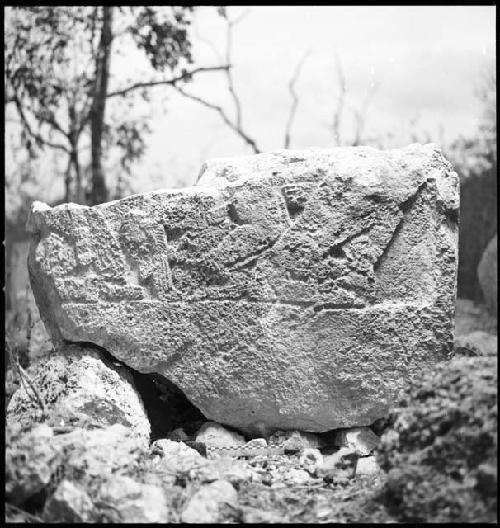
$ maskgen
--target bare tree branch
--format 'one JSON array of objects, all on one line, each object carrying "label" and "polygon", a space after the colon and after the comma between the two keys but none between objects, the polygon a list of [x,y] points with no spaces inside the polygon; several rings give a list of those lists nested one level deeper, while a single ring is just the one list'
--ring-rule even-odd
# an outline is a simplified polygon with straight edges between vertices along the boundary
[{"label": "bare tree branch", "polygon": [[195,19],[193,22],[193,26],[194,34],[198,39],[199,40],[207,45],[212,51],[216,57],[218,61],[222,63],[223,62],[223,58],[221,54],[217,48],[212,41],[203,36],[200,32],[197,24]]},{"label": "bare tree branch", "polygon": [[13,100],[15,104],[22,123],[24,128],[27,132],[38,144],[42,145],[46,145],[52,148],[62,150],[69,154],[70,151],[68,147],[60,143],[56,143],[49,141],[45,139],[38,133],[33,130],[25,114],[21,103],[18,98],[14,96]]},{"label": "bare tree branch", "polygon": [[344,107],[346,88],[345,78],[340,60],[337,54],[335,54],[336,69],[338,82],[339,86],[339,93],[337,101],[337,105],[336,109],[334,113],[332,127],[334,138],[337,146],[341,146],[341,135],[340,128],[342,115]]},{"label": "bare tree branch", "polygon": [[[342,117],[345,105],[347,90],[345,77],[339,57],[335,54],[336,69],[339,88],[339,93],[337,101],[337,105],[333,116],[332,129],[336,146],[343,145],[341,130]],[[362,104],[360,108],[356,108],[349,104],[349,109],[353,112],[355,124],[354,138],[349,144],[353,146],[360,145],[363,140],[363,135],[366,122],[366,116],[368,108],[378,88],[378,83],[372,79],[370,85]]]},{"label": "bare tree branch", "polygon": [[303,66],[307,58],[311,54],[309,49],[304,55],[297,65],[288,85],[289,91],[292,97],[292,103],[288,120],[286,126],[285,133],[284,148],[289,148],[291,138],[290,136],[291,130],[295,116],[299,100],[296,92],[295,91],[295,84],[299,77]]},{"label": "bare tree branch", "polygon": [[[33,400],[33,394],[36,400],[40,407],[42,411],[42,418],[47,417],[47,412],[44,400],[41,396],[31,378],[21,366],[19,362],[18,357],[14,355],[11,348],[11,344],[7,342],[6,344],[6,348],[12,367],[17,373],[22,385],[23,385],[27,396]],[[30,395],[29,387],[31,389],[32,395]]]},{"label": "bare tree branch", "polygon": [[251,11],[248,9],[232,20],[226,17],[227,22],[226,45],[225,58],[228,65],[225,69],[228,89],[235,106],[236,113],[235,120],[231,120],[223,108],[202,98],[189,93],[185,91],[174,83],[172,85],[177,91],[185,97],[201,104],[206,107],[216,111],[227,125],[243,139],[252,149],[256,154],[261,152],[255,140],[248,135],[243,129],[242,122],[242,114],[241,103],[235,90],[230,68],[231,68],[232,36],[232,31],[235,25],[239,23]]},{"label": "bare tree branch", "polygon": [[261,152],[257,145],[255,141],[246,134],[243,130],[230,120],[222,107],[218,105],[209,102],[199,97],[189,93],[177,86],[173,85],[174,89],[176,90],[185,97],[201,104],[206,107],[216,111],[221,117],[228,126],[235,132],[252,148],[255,153],[259,153]]},{"label": "bare tree branch", "polygon": [[[249,8],[233,20],[227,19],[226,38],[226,51],[225,56],[227,64],[231,64],[232,42],[232,31],[235,25],[239,23],[243,18],[249,14],[250,10]],[[228,85],[228,89],[233,99],[236,111],[236,125],[240,130],[242,127],[242,114],[241,103],[235,90],[231,72],[229,69],[225,71]]]},{"label": "bare tree branch", "polygon": [[369,105],[378,87],[376,83],[372,82],[365,97],[362,105],[360,109],[354,111],[354,115],[356,124],[355,133],[354,139],[352,145],[357,146],[361,144],[363,136],[364,129],[366,122],[366,116]]},{"label": "bare tree branch", "polygon": [[207,67],[201,67],[193,69],[194,70],[184,72],[179,76],[168,79],[157,81],[151,81],[136,83],[129,86],[123,89],[108,93],[107,98],[123,96],[134,90],[163,85],[170,85],[174,86],[179,82],[188,78],[198,73],[209,71],[219,71],[224,70],[228,71],[232,66],[228,64],[226,65]]},{"label": "bare tree branch", "polygon": [[64,130],[60,124],[56,121],[54,116],[53,115],[45,114],[35,114],[36,119],[49,125],[69,139],[70,135],[68,131]]}]

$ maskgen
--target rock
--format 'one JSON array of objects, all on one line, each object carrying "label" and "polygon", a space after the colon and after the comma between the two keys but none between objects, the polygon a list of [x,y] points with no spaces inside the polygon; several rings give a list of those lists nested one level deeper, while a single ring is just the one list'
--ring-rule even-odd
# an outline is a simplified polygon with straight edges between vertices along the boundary
[{"label": "rock", "polygon": [[383,434],[377,455],[381,468],[388,474],[381,496],[382,502],[397,523],[423,523],[496,522],[497,514],[496,482],[487,489],[480,484],[484,467],[497,467],[498,415],[497,356],[483,357],[456,357],[415,378],[402,397],[398,407],[390,414],[390,428]]},{"label": "rock", "polygon": [[72,482],[64,479],[58,486],[54,494],[46,502],[44,508],[44,521],[75,523],[73,522],[90,522],[93,508],[93,504],[86,492],[81,489]]},{"label": "rock", "polygon": [[175,429],[169,433],[168,438],[171,440],[179,442],[184,442],[189,441],[189,438],[183,428],[177,428]]},{"label": "rock", "polygon": [[21,504],[39,492],[52,486],[56,486],[64,479],[86,482],[96,477],[102,477],[133,467],[144,452],[144,440],[119,423],[105,428],[89,430],[78,428],[69,433],[54,435],[52,428],[43,423],[26,431],[19,426],[8,426],[6,431],[8,440],[6,452],[6,497],[14,504]]},{"label": "rock", "polygon": [[252,471],[245,461],[238,460],[234,460],[224,457],[208,461],[208,463],[193,471],[192,474],[193,479],[198,479],[201,483],[212,482],[219,480],[225,480],[236,486],[244,482],[250,482],[252,479]]},{"label": "rock", "polygon": [[[104,427],[115,424],[122,424],[143,439],[145,445],[149,442],[150,424],[140,396],[135,389],[131,376],[124,368],[104,362],[99,353],[94,349],[82,346],[66,346],[47,357],[34,361],[27,371],[45,404],[48,413],[47,424],[54,426],[74,426],[85,423],[86,427]],[[7,410],[7,419],[29,425],[41,419],[41,412],[38,402],[33,398],[31,390],[27,391],[22,384],[11,398]]]},{"label": "rock", "polygon": [[263,438],[255,438],[245,443],[244,446],[246,448],[266,448],[268,445],[267,440]]},{"label": "rock", "polygon": [[497,262],[498,258],[497,253],[497,236],[496,233],[487,246],[478,265],[477,274],[486,305],[492,314],[495,316],[497,315],[498,293],[497,274]]},{"label": "rock", "polygon": [[6,429],[5,474],[5,494],[8,501],[15,505],[20,505],[42,490],[47,487],[56,468],[63,461],[63,452],[54,445],[54,437],[52,429],[46,425],[38,425],[27,431],[23,431],[18,423],[14,425],[8,422]]},{"label": "rock", "polygon": [[203,466],[207,464],[207,460],[197,451],[189,447],[182,442],[177,442],[166,439],[162,439],[154,442],[151,449],[155,453],[160,453],[164,458],[162,462],[162,466],[164,470],[174,474],[185,473]]},{"label": "rock", "polygon": [[[255,454],[250,454],[246,456],[251,460],[255,459],[257,457],[261,456],[261,454],[258,450],[264,449],[269,446],[268,445],[267,440],[263,438],[256,438],[249,441],[244,444],[243,448],[248,449],[256,449]],[[251,450],[250,453],[252,453]]]},{"label": "rock", "polygon": [[331,480],[335,480],[339,478],[350,478],[354,475],[356,463],[359,456],[352,448],[343,447],[334,453],[323,457],[323,463],[317,467],[316,472],[318,476]]},{"label": "rock", "polygon": [[244,437],[235,432],[228,430],[218,423],[212,422],[207,422],[201,427],[196,436],[196,441],[203,443],[208,447],[242,446],[246,443]]},{"label": "rock", "polygon": [[356,475],[364,475],[368,476],[377,475],[381,472],[380,467],[377,462],[375,456],[371,455],[372,456],[366,456],[360,457],[357,461],[355,472]]},{"label": "rock", "polygon": [[310,473],[315,475],[317,468],[323,466],[323,457],[321,453],[318,449],[306,448],[302,453],[299,460],[300,465]]},{"label": "rock", "polygon": [[58,449],[65,452],[65,470],[67,475],[72,476],[85,475],[89,477],[104,476],[133,467],[137,462],[147,451],[147,445],[142,438],[136,435],[128,428],[120,424],[116,424],[108,427],[90,430],[78,429],[66,434],[59,435],[54,438],[54,443]]},{"label": "rock", "polygon": [[282,444],[284,447],[286,452],[291,453],[300,452],[307,448],[318,449],[320,445],[320,441],[316,434],[298,431],[277,431],[270,436],[269,440],[269,444]]},{"label": "rock", "polygon": [[254,469],[252,469],[251,482],[254,483],[261,483],[262,481],[263,475],[256,470]]},{"label": "rock", "polygon": [[114,475],[102,483],[99,492],[100,508],[106,516],[107,520],[111,522],[132,523],[164,523],[168,522],[168,506],[163,492],[159,487],[136,482],[130,477],[118,475]]},{"label": "rock", "polygon": [[266,472],[263,476],[262,474],[261,480],[262,484],[267,486],[271,486],[273,482],[273,477],[271,474],[267,473]]},{"label": "rock", "polygon": [[215,523],[220,521],[220,510],[222,505],[227,504],[232,506],[236,506],[238,501],[237,493],[233,487],[229,482],[222,480],[217,481],[203,486],[191,498],[182,513],[181,518],[182,522],[187,523]]},{"label": "rock", "polygon": [[160,439],[155,441],[154,441],[151,447],[152,451],[160,453],[162,456],[167,457],[182,455],[180,456],[190,456],[194,458],[200,458],[201,456],[199,452],[192,448],[188,446],[183,442],[166,439]]},{"label": "rock", "polygon": [[54,341],[91,342],[105,348],[112,355],[140,372],[156,372],[176,384],[207,418],[261,437],[276,429],[318,432],[370,424],[385,415],[410,374],[445,358],[451,350],[457,254],[458,178],[437,147],[430,145],[413,145],[401,150],[381,151],[368,147],[279,151],[274,153],[208,161],[197,186],[133,196],[93,207],[66,204],[52,208],[35,201],[27,227],[32,235],[28,262],[33,290],[42,318]]},{"label": "rock", "polygon": [[240,461],[235,462],[227,470],[222,473],[222,478],[228,481],[235,486],[237,486],[245,482],[251,482],[252,480],[253,473],[250,467],[246,464]]},{"label": "rock", "polygon": [[283,523],[283,518],[281,514],[277,512],[271,511],[265,511],[257,508],[249,507],[244,507],[242,510],[242,522],[246,524],[273,523]]},{"label": "rock", "polygon": [[368,427],[359,427],[357,428],[343,429],[336,431],[334,443],[337,447],[346,447],[351,449],[359,455],[364,456],[369,455],[379,443],[379,437]]},{"label": "rock", "polygon": [[290,482],[294,485],[301,486],[306,484],[310,481],[310,477],[307,471],[301,469],[291,468],[286,475],[286,480]]},{"label": "rock", "polygon": [[455,340],[455,354],[463,356],[496,356],[498,352],[498,339],[496,335],[493,335],[483,331],[478,330],[465,335],[458,336]]},{"label": "rock", "polygon": [[486,464],[480,464],[477,469],[476,482],[476,488],[483,496],[488,497],[495,497],[498,489],[497,482],[497,466],[492,464],[484,463]]}]

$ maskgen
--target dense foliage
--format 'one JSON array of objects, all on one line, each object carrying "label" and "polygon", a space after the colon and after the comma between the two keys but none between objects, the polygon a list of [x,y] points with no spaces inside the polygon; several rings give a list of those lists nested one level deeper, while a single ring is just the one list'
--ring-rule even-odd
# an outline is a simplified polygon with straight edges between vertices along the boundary
[{"label": "dense foliage", "polygon": [[383,436],[378,458],[383,469],[389,473],[382,494],[382,500],[389,512],[401,522],[496,522],[497,498],[497,357],[462,358],[458,357],[449,362],[441,365],[434,371],[414,380],[390,418],[390,427]]},{"label": "dense foliage", "polygon": [[[140,103],[135,94],[147,102],[149,88],[163,84],[189,82],[193,72],[186,69],[193,62],[189,28],[194,7],[184,6],[151,7],[147,6],[113,7],[98,6],[16,6],[6,10],[6,33],[4,46],[5,66],[5,105],[12,106],[19,119],[22,144],[32,158],[43,150],[52,149],[68,157],[68,167],[66,174],[66,201],[99,203],[109,198],[102,162],[112,148],[118,151],[121,168],[129,172],[131,162],[140,158],[145,149],[145,136],[149,130],[144,116],[134,116],[131,110]],[[133,78],[112,67],[118,55],[135,47],[150,65],[151,79]],[[87,151],[91,141],[91,178],[84,171],[89,161],[82,159]],[[107,100],[113,98],[113,106],[107,109]],[[165,73],[173,76],[165,79]]]}]

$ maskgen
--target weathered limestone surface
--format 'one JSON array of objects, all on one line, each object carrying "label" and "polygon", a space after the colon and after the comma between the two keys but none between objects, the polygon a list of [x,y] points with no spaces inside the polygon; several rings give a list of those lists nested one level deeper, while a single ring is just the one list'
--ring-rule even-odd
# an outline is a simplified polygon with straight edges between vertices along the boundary
[{"label": "weathered limestone surface", "polygon": [[[75,426],[84,422],[89,429],[120,424],[130,428],[131,432],[143,440],[144,445],[148,445],[151,429],[147,413],[129,372],[123,367],[105,363],[99,353],[91,348],[73,345],[69,345],[33,362],[28,370],[45,404],[47,423],[52,426]],[[12,397],[7,408],[7,420],[29,427],[42,420],[41,409],[30,388],[22,384]]]},{"label": "weathered limestone surface", "polygon": [[435,145],[412,145],[402,150],[382,151],[366,147],[288,151],[244,157],[212,160],[205,164],[196,187],[143,194],[89,208],[70,203],[52,208],[35,202],[28,225],[33,237],[28,261],[32,285],[42,317],[54,340],[92,342],[107,349],[111,354],[141,372],[158,372],[175,382],[209,419],[259,434],[274,429],[317,431],[367,425],[384,415],[409,373],[423,369],[446,356],[452,346],[457,254],[458,178]]}]

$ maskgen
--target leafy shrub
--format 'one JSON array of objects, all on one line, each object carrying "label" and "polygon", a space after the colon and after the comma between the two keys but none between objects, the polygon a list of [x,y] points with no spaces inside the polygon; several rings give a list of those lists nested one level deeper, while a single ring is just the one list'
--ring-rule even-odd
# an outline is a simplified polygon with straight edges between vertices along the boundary
[{"label": "leafy shrub", "polygon": [[477,357],[467,358],[457,357],[449,362],[440,364],[435,371],[426,373],[420,379],[414,379],[396,409],[391,414],[389,421],[390,426],[384,434],[377,454],[380,465],[387,473],[387,480],[381,492],[381,499],[390,514],[401,522],[496,522],[497,458],[497,357]]}]

